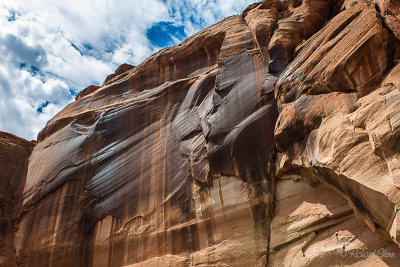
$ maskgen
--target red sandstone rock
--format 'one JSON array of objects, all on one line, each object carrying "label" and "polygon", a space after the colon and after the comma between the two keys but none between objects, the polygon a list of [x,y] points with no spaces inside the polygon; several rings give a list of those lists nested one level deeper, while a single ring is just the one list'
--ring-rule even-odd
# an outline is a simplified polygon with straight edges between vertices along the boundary
[{"label": "red sandstone rock", "polygon": [[399,40],[400,38],[400,2],[395,0],[375,0],[375,3],[376,7],[383,17],[384,20],[386,25],[393,33]]},{"label": "red sandstone rock", "polygon": [[0,132],[0,266],[9,267],[16,266],[16,257],[14,243],[14,233],[16,229],[16,220],[18,219],[21,208],[22,193],[25,181],[28,163],[28,158],[34,143],[4,132]]},{"label": "red sandstone rock", "polygon": [[108,75],[103,84],[103,86],[107,84],[115,81],[118,79],[122,78],[129,73],[127,73],[127,72],[135,67],[133,66],[125,63],[125,64],[120,65],[116,70],[114,74],[112,74]]},{"label": "red sandstone rock", "polygon": [[25,212],[19,232],[24,241],[18,245],[20,264],[24,266],[70,265],[117,266],[158,263],[181,260],[199,266],[208,264],[261,265],[266,263],[268,217],[272,207],[264,201],[270,198],[268,174],[262,166],[267,162],[273,143],[273,129],[277,114],[273,92],[263,92],[263,84],[266,71],[265,64],[252,32],[244,19],[237,15],[207,29],[183,42],[180,46],[164,49],[139,65],[84,97],[80,97],[51,120],[39,135],[39,142],[32,153],[24,195]]},{"label": "red sandstone rock", "polygon": [[372,6],[361,2],[354,5],[337,15],[316,34],[297,48],[297,56],[280,77],[277,82],[276,95],[279,103],[292,102],[304,94],[314,95],[332,92],[357,92],[362,96],[375,89],[388,71],[394,65],[399,52],[399,45],[383,25],[381,17]]},{"label": "red sandstone rock", "polygon": [[79,99],[94,92],[101,87],[95,85],[91,85],[84,89],[77,95],[76,100],[80,100]]},{"label": "red sandstone rock", "polygon": [[[8,227],[4,235],[10,241],[15,236],[18,265],[25,266],[328,266],[334,265],[375,266],[396,266],[400,258],[400,202],[400,117],[399,43],[396,37],[396,23],[392,23],[394,1],[377,1],[377,7],[370,1],[297,0],[285,1],[270,0],[251,5],[240,15],[230,17],[194,35],[178,46],[164,49],[137,66],[123,65],[107,78],[102,87],[91,86],[80,93],[75,101],[54,117],[41,132],[30,157],[26,175],[20,172],[13,187],[24,187],[23,210],[17,205],[11,213],[20,222],[18,231]],[[353,256],[361,251],[372,252],[363,257]],[[8,260],[13,256],[8,245],[5,254]],[[26,159],[28,152],[16,158]],[[390,253],[382,258],[381,251]]]},{"label": "red sandstone rock", "polygon": [[307,39],[313,34],[320,29],[329,18],[331,12],[330,5],[330,0],[305,0],[303,1],[290,1],[287,10],[282,10],[276,22],[276,28],[273,33],[269,47],[270,60],[269,64],[271,74],[280,73],[282,65],[283,67],[293,59],[293,51],[298,44]]}]

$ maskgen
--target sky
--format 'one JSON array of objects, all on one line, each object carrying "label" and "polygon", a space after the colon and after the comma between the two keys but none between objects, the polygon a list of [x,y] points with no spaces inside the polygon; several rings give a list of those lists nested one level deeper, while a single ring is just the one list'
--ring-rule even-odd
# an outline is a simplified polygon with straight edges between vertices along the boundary
[{"label": "sky", "polygon": [[67,105],[75,100],[76,95],[83,89],[92,84],[101,85],[108,74],[113,73],[117,67],[123,63],[138,65],[145,59],[162,48],[175,45],[197,32],[227,17],[241,12],[256,0],[85,0],[0,0],[0,131],[9,132],[29,140],[36,140],[38,132],[45,126],[48,121]]}]

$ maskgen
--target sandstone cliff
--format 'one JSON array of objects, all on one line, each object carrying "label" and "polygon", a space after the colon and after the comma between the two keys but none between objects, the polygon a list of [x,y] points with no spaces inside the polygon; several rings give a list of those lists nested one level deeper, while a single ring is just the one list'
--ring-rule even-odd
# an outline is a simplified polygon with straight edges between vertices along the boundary
[{"label": "sandstone cliff", "polygon": [[[17,158],[20,172],[5,175],[0,182],[11,181],[12,185],[0,187],[7,194],[23,187],[23,196],[14,198],[14,209],[4,208],[7,225],[0,233],[11,244],[14,236],[16,253],[12,255],[13,246],[2,246],[6,266],[30,266],[334,266],[398,266],[400,259],[400,77],[399,4],[394,0],[358,1],[314,0],[266,0],[249,6],[242,14],[230,17],[198,33],[175,47],[164,49],[137,66],[124,64],[108,77],[101,87],[91,86],[81,92],[75,101],[54,117],[41,132],[30,156],[30,144],[19,139],[20,154],[4,154],[5,160]],[[6,164],[3,170],[11,170],[16,163]],[[6,139],[3,151],[14,144]]]},{"label": "sandstone cliff", "polygon": [[15,234],[22,207],[22,194],[26,177],[29,156],[35,142],[29,142],[13,135],[4,132],[0,132],[0,266],[15,266],[16,263],[14,239],[14,232]]}]

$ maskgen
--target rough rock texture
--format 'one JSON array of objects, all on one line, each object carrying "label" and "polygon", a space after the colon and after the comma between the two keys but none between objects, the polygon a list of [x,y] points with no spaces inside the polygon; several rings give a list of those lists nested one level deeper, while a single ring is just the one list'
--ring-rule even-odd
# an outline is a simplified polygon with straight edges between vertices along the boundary
[{"label": "rough rock texture", "polygon": [[0,266],[8,267],[9,266],[16,266],[16,258],[14,242],[14,234],[16,226],[16,219],[18,219],[21,208],[22,201],[22,194],[26,176],[29,156],[34,143],[4,132],[0,132]]},{"label": "rough rock texture", "polygon": [[390,28],[390,29],[397,38],[400,39],[400,2],[395,0],[375,0],[375,4],[377,9],[377,11],[379,11],[383,17],[385,24],[386,27]]},{"label": "rough rock texture", "polygon": [[[275,215],[272,221],[271,230],[271,239],[270,266],[370,266],[397,266],[399,261],[399,250],[396,245],[383,239],[377,237],[362,223],[355,217],[351,206],[340,194],[323,183],[314,183],[303,176],[292,174],[288,174],[280,177],[277,182]],[[394,257],[380,257],[384,252],[395,253]],[[365,253],[357,257],[360,252]]]},{"label": "rough rock texture", "polygon": [[400,63],[400,47],[396,25],[399,14],[396,1],[374,1],[294,0],[288,1],[268,0],[251,5],[240,15],[232,16],[186,40],[178,46],[161,50],[136,67],[124,64],[108,77],[101,87],[91,86],[81,92],[75,101],[54,117],[41,132],[30,157],[25,181],[15,182],[24,187],[23,209],[16,207],[13,213],[20,214],[18,230],[15,234],[16,252],[20,266],[332,266],[396,266],[400,260],[400,160]]},{"label": "rough rock texture", "polygon": [[[297,48],[297,55],[277,80],[275,92],[277,97],[280,113],[275,129],[275,139],[278,150],[276,171],[278,179],[277,193],[291,198],[277,201],[277,214],[272,223],[271,234],[272,246],[285,247],[271,254],[272,262],[282,262],[289,265],[322,264],[377,264],[395,266],[399,261],[400,224],[399,201],[400,175],[399,146],[400,142],[398,68],[393,68],[399,57],[399,45],[392,32],[386,29],[380,16],[372,5],[361,2],[349,5],[311,38]],[[349,256],[350,250],[374,251],[384,249],[397,254],[396,258],[371,255],[367,258],[361,257],[364,261],[355,263],[359,258]],[[291,175],[296,177],[295,181],[303,181],[295,187],[313,185],[312,189],[298,189],[302,192],[291,192],[279,183],[293,183],[292,179],[284,179]],[[307,209],[314,211],[305,217],[296,215]],[[308,201],[302,190],[313,190],[317,195],[307,194]],[[282,228],[294,230],[294,234],[282,234]],[[288,206],[295,211],[288,216],[287,210],[278,208]],[[342,198],[347,201],[346,206],[338,207]],[[365,226],[356,223],[353,214]],[[323,193],[322,186],[332,193]],[[323,254],[315,249],[324,247]],[[337,196],[325,197],[334,192]],[[342,254],[347,256],[338,261]]]}]

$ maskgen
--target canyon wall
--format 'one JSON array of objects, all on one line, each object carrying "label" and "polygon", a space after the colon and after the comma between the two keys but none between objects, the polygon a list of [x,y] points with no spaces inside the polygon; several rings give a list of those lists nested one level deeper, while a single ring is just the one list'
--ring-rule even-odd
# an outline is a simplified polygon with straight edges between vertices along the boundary
[{"label": "canyon wall", "polygon": [[29,156],[33,147],[36,142],[29,142],[23,139],[7,133],[0,132],[0,266],[15,266],[16,262],[15,246],[14,241],[14,233],[16,232],[18,223],[22,209],[22,197],[28,166]]},{"label": "canyon wall", "polygon": [[108,76],[102,86],[91,86],[81,91],[76,100],[54,117],[39,134],[37,144],[14,138],[0,143],[0,151],[11,151],[18,154],[4,154],[4,162],[15,157],[16,163],[4,163],[0,191],[13,195],[13,210],[0,194],[2,228],[0,235],[10,246],[0,247],[5,266],[245,266],[369,266],[396,266],[400,260],[400,72],[399,9],[396,1],[277,0],[266,0],[249,6],[242,14],[230,17],[194,35],[177,46],[163,49],[137,66],[125,64]]}]

